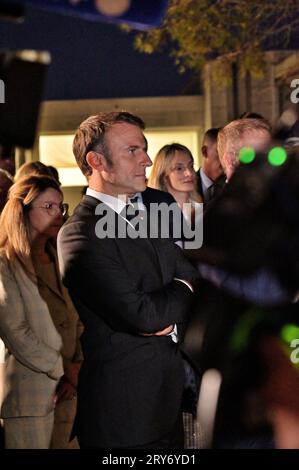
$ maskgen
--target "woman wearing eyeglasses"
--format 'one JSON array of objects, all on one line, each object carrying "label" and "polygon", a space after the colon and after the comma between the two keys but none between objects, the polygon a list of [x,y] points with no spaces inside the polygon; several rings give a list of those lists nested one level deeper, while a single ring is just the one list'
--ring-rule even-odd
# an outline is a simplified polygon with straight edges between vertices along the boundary
[{"label": "woman wearing eyeglasses", "polygon": [[52,241],[56,236],[63,222],[63,215],[66,209],[62,201],[62,194],[57,182],[50,177],[30,176],[18,180],[11,188],[8,201],[0,217],[0,336],[6,345],[6,371],[4,379],[4,397],[1,409],[1,416],[4,421],[5,443],[6,448],[49,448],[53,434],[55,402],[73,402],[76,392],[76,378],[82,358],[78,345],[78,317],[60,281],[55,249]]}]

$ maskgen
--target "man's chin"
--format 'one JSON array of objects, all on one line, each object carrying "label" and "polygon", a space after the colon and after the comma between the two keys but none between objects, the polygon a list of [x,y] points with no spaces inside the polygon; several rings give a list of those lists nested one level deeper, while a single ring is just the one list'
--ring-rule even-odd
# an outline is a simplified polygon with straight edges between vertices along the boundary
[{"label": "man's chin", "polygon": [[146,182],[144,181],[145,182],[140,182],[140,183],[135,185],[135,193],[137,192],[141,192],[145,191],[145,190],[147,186],[146,187]]}]

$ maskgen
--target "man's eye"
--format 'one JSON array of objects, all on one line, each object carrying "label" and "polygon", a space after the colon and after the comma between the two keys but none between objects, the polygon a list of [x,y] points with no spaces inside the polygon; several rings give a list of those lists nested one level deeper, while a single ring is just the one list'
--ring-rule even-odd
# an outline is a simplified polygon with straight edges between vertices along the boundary
[{"label": "man's eye", "polygon": [[132,154],[136,151],[136,148],[129,148],[128,151],[131,155]]},{"label": "man's eye", "polygon": [[53,207],[51,203],[45,203],[44,206],[45,209],[51,209]]}]

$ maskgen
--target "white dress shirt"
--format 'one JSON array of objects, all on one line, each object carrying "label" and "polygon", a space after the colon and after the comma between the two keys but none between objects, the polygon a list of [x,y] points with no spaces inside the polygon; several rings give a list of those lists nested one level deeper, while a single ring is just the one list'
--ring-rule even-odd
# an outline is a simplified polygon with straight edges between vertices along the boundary
[{"label": "white dress shirt", "polygon": [[[130,198],[127,197],[127,195],[119,195],[119,197],[112,196],[92,189],[87,187],[86,194],[95,198],[104,203],[108,206],[119,215],[126,205],[131,203],[131,199],[137,198],[137,209],[140,210],[146,210],[146,209],[143,203],[142,196],[140,192],[136,193]],[[121,215],[124,220],[133,227],[131,223]]]}]

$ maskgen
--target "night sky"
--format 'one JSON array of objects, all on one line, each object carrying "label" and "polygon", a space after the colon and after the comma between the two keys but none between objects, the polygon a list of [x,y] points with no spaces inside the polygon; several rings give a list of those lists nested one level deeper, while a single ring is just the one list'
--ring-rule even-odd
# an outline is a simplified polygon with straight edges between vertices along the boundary
[{"label": "night sky", "polygon": [[167,53],[150,55],[142,54],[133,49],[132,35],[120,31],[116,25],[104,23],[86,21],[82,19],[50,13],[28,7],[25,21],[22,25],[0,20],[0,48],[21,49],[37,49],[50,51],[52,58],[52,63],[49,70],[44,98],[49,100],[155,96],[170,96],[183,94],[194,93],[194,89],[186,88],[192,75],[191,73],[180,75]]}]

